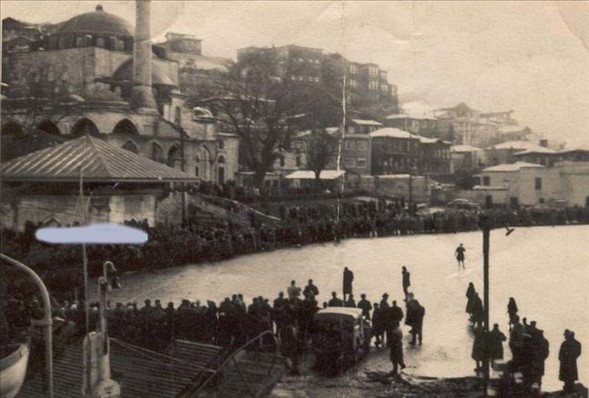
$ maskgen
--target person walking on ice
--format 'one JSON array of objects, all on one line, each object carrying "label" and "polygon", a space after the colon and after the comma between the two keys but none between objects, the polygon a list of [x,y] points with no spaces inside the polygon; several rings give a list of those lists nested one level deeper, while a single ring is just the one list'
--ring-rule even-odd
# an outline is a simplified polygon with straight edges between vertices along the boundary
[{"label": "person walking on ice", "polygon": [[464,263],[465,257],[464,253],[466,250],[463,246],[463,245],[464,244],[460,243],[459,247],[456,248],[455,255],[456,258],[458,263],[458,267],[460,270],[460,266],[462,263],[462,269],[465,269],[465,265]]}]

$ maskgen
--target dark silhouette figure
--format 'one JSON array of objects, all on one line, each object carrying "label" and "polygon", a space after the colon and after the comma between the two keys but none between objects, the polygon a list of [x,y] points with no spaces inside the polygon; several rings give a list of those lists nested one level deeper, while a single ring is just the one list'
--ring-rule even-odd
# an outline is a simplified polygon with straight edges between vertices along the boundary
[{"label": "dark silhouette figure", "polygon": [[370,312],[373,308],[371,303],[367,300],[366,299],[366,294],[362,293],[361,295],[361,299],[358,303],[358,308],[362,309],[362,314],[366,319],[370,320]]},{"label": "dark silhouette figure", "polygon": [[500,331],[497,323],[495,323],[492,330],[490,331],[487,339],[489,351],[489,357],[491,360],[496,359],[503,359],[504,356],[503,343],[507,339],[505,335]]},{"label": "dark silhouette figure", "polygon": [[512,326],[514,323],[513,321],[515,316],[518,314],[518,308],[515,299],[512,297],[510,297],[507,307],[507,312],[509,316],[509,331],[511,331]]},{"label": "dark silhouette figure", "polygon": [[405,297],[407,297],[408,293],[408,289],[411,284],[410,281],[410,273],[404,265],[402,268],[402,284]]},{"label": "dark silhouette figure", "polygon": [[354,278],[354,273],[346,267],[344,268],[343,277],[343,300],[346,301],[346,296],[348,293],[348,295],[353,293],[352,285]]},{"label": "dark silhouette figure", "polygon": [[343,301],[341,299],[337,298],[337,296],[336,292],[332,292],[332,298],[329,300],[328,305],[330,307],[343,307],[344,305]]},{"label": "dark silhouette figure", "polygon": [[482,326],[482,323],[484,319],[484,310],[482,301],[478,294],[478,293],[475,292],[473,300],[472,311],[471,319],[475,327],[479,327]]},{"label": "dark silhouette figure", "polygon": [[423,319],[425,315],[425,307],[421,306],[418,300],[414,300],[414,302],[411,308],[412,313],[411,316],[411,324],[412,328],[411,330],[412,338],[411,345],[415,345],[417,339],[420,345],[422,345],[422,339]]},{"label": "dark silhouette figure", "polygon": [[549,355],[549,344],[548,340],[544,336],[544,330],[538,330],[538,334],[534,339],[534,351],[532,361],[533,359],[533,382],[537,383],[540,388],[542,384],[542,378],[545,372],[545,361]]},{"label": "dark silhouette figure", "polygon": [[392,375],[398,375],[398,368],[404,369],[406,366],[404,362],[403,348],[402,339],[402,333],[399,327],[396,327],[390,335],[388,343],[390,351],[390,359],[392,363],[393,367]]},{"label": "dark silhouette figure", "polygon": [[474,301],[474,299],[476,291],[473,283],[471,282],[470,282],[466,292],[467,302],[465,312],[469,314],[470,315],[472,315],[472,309]]},{"label": "dark silhouette figure", "polygon": [[462,268],[465,269],[465,265],[464,263],[465,259],[465,255],[464,254],[466,250],[463,246],[462,242],[456,249],[455,254],[458,264],[458,268],[460,269],[460,265],[462,264]]},{"label": "dark silhouette figure", "polygon": [[565,340],[561,345],[559,353],[560,368],[559,369],[559,380],[563,381],[564,385],[563,389],[565,392],[569,392],[573,390],[575,382],[578,378],[577,359],[581,354],[582,349],[580,344],[574,337],[574,332],[567,330],[564,331]]},{"label": "dark silhouette figure", "polygon": [[476,363],[476,368],[473,370],[478,373],[483,370],[482,365],[483,361],[487,360],[488,356],[487,347],[486,335],[485,330],[481,327],[476,327],[474,331],[474,338],[471,357]]}]

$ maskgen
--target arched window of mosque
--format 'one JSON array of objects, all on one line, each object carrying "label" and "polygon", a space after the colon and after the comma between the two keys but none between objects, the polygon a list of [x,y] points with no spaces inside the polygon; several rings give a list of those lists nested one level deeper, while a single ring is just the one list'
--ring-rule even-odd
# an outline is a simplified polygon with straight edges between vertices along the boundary
[{"label": "arched window of mosque", "polygon": [[117,134],[138,135],[139,133],[135,125],[128,119],[123,119],[117,123],[113,130],[113,134]]},{"label": "arched window of mosque", "polygon": [[85,46],[92,46],[93,38],[93,36],[91,35],[85,35]]},{"label": "arched window of mosque", "polygon": [[36,126],[36,129],[51,134],[55,135],[59,135],[62,133],[59,129],[56,124],[49,120],[44,120]]},{"label": "arched window of mosque", "polygon": [[158,144],[154,142],[151,147],[151,159],[158,162],[163,163],[165,163],[165,160],[162,147]]},{"label": "arched window of mosque", "polygon": [[77,38],[76,36],[75,43],[76,47],[83,47],[84,45],[84,38],[79,36]]},{"label": "arched window of mosque", "polygon": [[89,135],[98,135],[99,131],[95,123],[91,120],[87,118],[82,118],[75,123],[70,132],[70,134],[74,136]]},{"label": "arched window of mosque", "polygon": [[168,166],[175,168],[181,168],[181,164],[182,160],[180,150],[178,146],[177,145],[173,145],[168,152]]},{"label": "arched window of mosque", "polygon": [[224,150],[224,140],[220,138],[217,141],[217,145],[218,149],[222,150],[223,148]]},{"label": "arched window of mosque", "polygon": [[98,37],[96,41],[96,46],[100,48],[104,48],[105,46],[105,39],[102,37]]},{"label": "arched window of mosque", "polygon": [[128,141],[121,147],[124,149],[132,152],[136,154],[140,153],[139,152],[137,145],[133,142],[132,141]]},{"label": "arched window of mosque", "polygon": [[174,119],[174,123],[178,126],[181,126],[181,109],[178,105],[177,107],[175,107]]}]

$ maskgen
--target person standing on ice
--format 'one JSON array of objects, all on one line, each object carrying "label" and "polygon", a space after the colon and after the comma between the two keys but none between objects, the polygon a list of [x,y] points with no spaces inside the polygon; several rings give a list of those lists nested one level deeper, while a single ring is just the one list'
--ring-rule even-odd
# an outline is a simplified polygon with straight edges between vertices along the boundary
[{"label": "person standing on ice", "polygon": [[402,284],[405,297],[407,297],[408,293],[408,289],[411,284],[410,281],[410,273],[404,265],[402,268]]},{"label": "person standing on ice", "polygon": [[398,325],[397,325],[392,332],[389,337],[388,343],[390,351],[390,356],[389,356],[393,366],[392,374],[397,376],[398,372],[399,365],[402,371],[406,366],[404,360],[402,338],[402,334],[401,330]]},{"label": "person standing on ice", "polygon": [[349,295],[353,293],[352,288],[352,283],[354,279],[354,273],[346,267],[344,268],[343,277],[343,299],[345,303],[346,301],[346,295]]},{"label": "person standing on ice", "polygon": [[456,248],[455,255],[456,258],[458,263],[458,267],[460,270],[460,266],[462,263],[462,268],[465,269],[465,265],[464,263],[465,257],[464,253],[466,250],[463,246],[463,245],[464,244],[460,243],[459,247]]},{"label": "person standing on ice", "polygon": [[515,299],[512,297],[510,297],[509,300],[507,307],[507,312],[509,316],[509,331],[511,331],[513,325],[515,324],[514,319],[515,317],[518,313],[518,308]]},{"label": "person standing on ice", "polygon": [[565,392],[569,392],[573,390],[575,382],[578,378],[577,359],[581,354],[582,349],[580,344],[574,337],[574,332],[567,329],[564,332],[565,341],[561,345],[559,352],[559,359],[560,363],[559,374],[559,380],[563,381],[564,385],[563,389]]}]

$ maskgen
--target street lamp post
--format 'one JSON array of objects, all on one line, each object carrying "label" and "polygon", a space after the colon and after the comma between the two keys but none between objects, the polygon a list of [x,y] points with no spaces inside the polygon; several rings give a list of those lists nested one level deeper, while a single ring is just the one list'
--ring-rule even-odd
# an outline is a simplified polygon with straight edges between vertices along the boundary
[{"label": "street lamp post", "polygon": [[[490,239],[490,231],[491,227],[489,217],[484,214],[481,217],[481,226],[483,234],[483,266],[484,288],[484,302],[483,306],[484,310],[484,327],[485,335],[488,335],[489,331],[489,261]],[[483,368],[485,383],[485,389],[488,389],[490,375],[489,360],[490,359],[486,358],[483,362]]]}]

